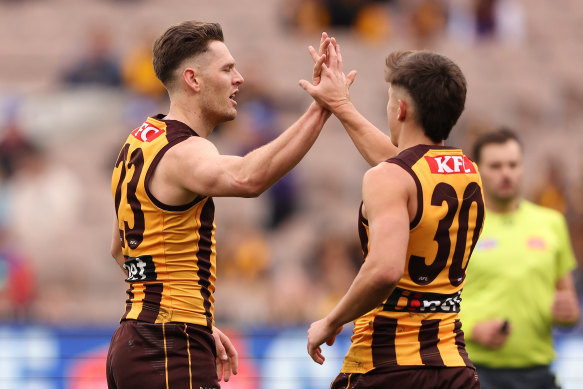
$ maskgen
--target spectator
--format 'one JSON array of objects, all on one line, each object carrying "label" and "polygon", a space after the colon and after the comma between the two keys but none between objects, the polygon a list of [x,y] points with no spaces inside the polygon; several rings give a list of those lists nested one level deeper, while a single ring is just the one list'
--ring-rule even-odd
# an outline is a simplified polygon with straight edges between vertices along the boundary
[{"label": "spectator", "polygon": [[559,388],[549,367],[554,358],[551,329],[553,324],[570,325],[577,323],[579,312],[577,297],[571,272],[576,266],[564,217],[559,212],[536,205],[521,198],[520,184],[523,173],[523,151],[519,140],[512,131],[504,129],[478,137],[474,147],[474,157],[482,175],[487,212],[486,220],[481,237],[468,265],[466,285],[462,295],[462,320],[466,334],[468,354],[477,368],[482,389],[502,388],[507,389],[542,389]]},{"label": "spectator", "polygon": [[121,72],[118,60],[114,54],[112,41],[108,30],[105,27],[99,26],[89,30],[86,45],[86,52],[66,70],[63,76],[63,80],[66,84],[74,86],[85,85],[98,85],[112,87],[120,87],[122,84]]}]

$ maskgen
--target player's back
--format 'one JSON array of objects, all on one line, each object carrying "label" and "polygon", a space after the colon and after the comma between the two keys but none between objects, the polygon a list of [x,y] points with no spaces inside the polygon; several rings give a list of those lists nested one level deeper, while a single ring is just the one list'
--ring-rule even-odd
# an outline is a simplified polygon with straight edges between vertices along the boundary
[{"label": "player's back", "polygon": [[[343,372],[363,373],[378,368],[408,366],[472,366],[464,349],[464,340],[458,315],[461,290],[464,284],[467,263],[481,231],[484,219],[484,204],[480,178],[476,166],[458,149],[442,146],[417,145],[402,152],[386,162],[399,165],[411,175],[417,187],[417,212],[410,225],[410,233],[404,273],[393,293],[378,307],[356,320],[352,346],[345,360]],[[368,221],[361,216],[359,227],[365,258],[368,251]]]}]

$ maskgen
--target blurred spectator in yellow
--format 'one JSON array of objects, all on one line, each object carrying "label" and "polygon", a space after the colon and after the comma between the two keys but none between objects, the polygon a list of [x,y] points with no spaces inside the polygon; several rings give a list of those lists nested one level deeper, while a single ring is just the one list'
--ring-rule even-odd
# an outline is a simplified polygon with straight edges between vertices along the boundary
[{"label": "blurred spectator in yellow", "polygon": [[442,0],[423,0],[412,3],[409,13],[411,30],[416,46],[423,48],[431,44],[432,40],[444,32],[447,24],[447,10]]},{"label": "blurred spectator in yellow", "polygon": [[[315,257],[310,264],[310,269],[309,273],[312,278],[316,299],[315,303],[317,307],[316,315],[323,316],[332,310],[338,303],[352,283],[362,261],[362,253],[359,243],[356,239],[349,238],[340,234],[333,234],[329,236],[323,236],[319,241],[319,246],[315,251]],[[350,237],[356,237],[352,233]]]},{"label": "blurred spectator in yellow", "polygon": [[131,91],[139,95],[155,98],[166,97],[166,91],[163,85],[155,75],[152,62],[152,47],[154,39],[150,33],[146,31],[140,34],[141,39],[122,59],[122,73],[124,85]]},{"label": "blurred spectator in yellow", "polygon": [[360,37],[371,43],[381,43],[391,38],[392,32],[392,26],[389,12],[387,6],[379,2],[372,2],[362,7],[359,11],[354,22],[354,30]]},{"label": "blurred spectator in yellow", "polygon": [[538,187],[535,194],[535,202],[540,205],[545,207],[554,209],[563,214],[567,213],[568,206],[567,206],[565,177],[563,176],[562,169],[558,161],[550,159],[548,164],[548,168],[546,174],[542,176],[542,180],[538,183]]},{"label": "blurred spectator in yellow", "polygon": [[98,25],[89,29],[87,33],[87,37],[80,57],[78,58],[65,70],[62,78],[64,83],[72,86],[87,85],[96,85],[112,87],[121,87],[122,83],[121,73],[119,61],[114,53],[113,43],[109,30],[104,26]]}]

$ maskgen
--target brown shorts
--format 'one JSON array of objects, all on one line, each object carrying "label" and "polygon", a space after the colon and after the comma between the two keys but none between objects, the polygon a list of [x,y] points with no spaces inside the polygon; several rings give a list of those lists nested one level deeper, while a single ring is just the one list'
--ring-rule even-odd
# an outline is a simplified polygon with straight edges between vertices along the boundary
[{"label": "brown shorts", "polygon": [[176,389],[185,388],[195,388],[216,389],[220,388],[216,372],[216,352],[214,339],[210,330],[204,326],[182,323],[175,323],[155,324],[131,320],[126,320],[121,323],[112,338],[107,358],[106,372],[109,389],[130,389],[135,388],[146,389],[153,388],[157,389],[164,388]]},{"label": "brown shorts", "polygon": [[409,368],[396,370],[382,371],[375,370],[365,374],[352,374],[340,373],[331,385],[330,389],[377,389],[400,388],[446,389],[479,389],[480,387],[478,376],[473,368],[467,367],[423,367],[419,368]]}]

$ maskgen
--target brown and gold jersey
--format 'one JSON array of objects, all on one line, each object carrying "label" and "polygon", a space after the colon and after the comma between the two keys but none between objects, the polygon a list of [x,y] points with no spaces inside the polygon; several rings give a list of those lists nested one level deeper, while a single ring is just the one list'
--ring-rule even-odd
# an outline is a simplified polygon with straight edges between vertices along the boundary
[{"label": "brown and gold jersey", "polygon": [[212,198],[200,196],[190,203],[182,206],[165,205],[155,198],[149,190],[149,183],[155,168],[165,153],[173,146],[197,134],[183,123],[158,117],[147,119],[143,125],[131,132],[117,159],[112,177],[112,189],[119,228],[122,250],[125,260],[124,268],[129,272],[126,309],[122,319],[134,319],[151,323],[184,322],[211,327],[213,323],[213,308],[216,273],[214,206]]},{"label": "brown and gold jersey", "polygon": [[[460,150],[443,146],[417,145],[386,161],[399,165],[413,177],[417,188],[417,212],[410,225],[410,232],[404,273],[393,293],[379,306],[355,321],[355,326],[351,347],[345,359],[342,371],[346,373],[362,373],[379,368],[401,368],[405,366],[472,366],[465,350],[465,341],[458,314],[468,261],[482,229],[485,214],[481,180],[476,167]],[[365,261],[369,250],[368,223],[360,211],[359,230]]]}]

